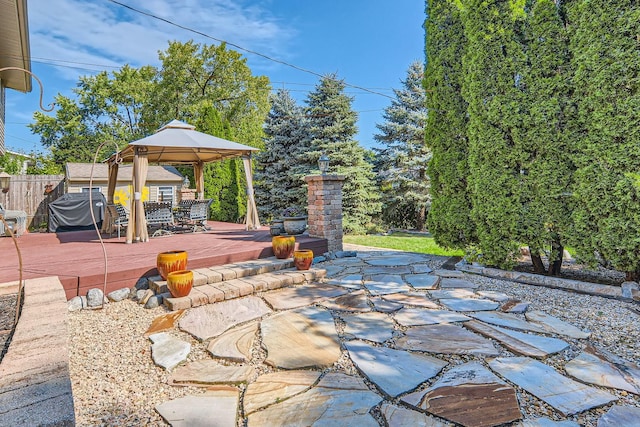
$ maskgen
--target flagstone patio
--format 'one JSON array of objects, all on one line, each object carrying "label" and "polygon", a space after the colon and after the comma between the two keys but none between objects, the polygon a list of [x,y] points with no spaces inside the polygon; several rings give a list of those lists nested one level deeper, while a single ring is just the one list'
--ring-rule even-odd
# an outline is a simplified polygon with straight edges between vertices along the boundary
[{"label": "flagstone patio", "polygon": [[[187,309],[168,332],[176,335],[188,333],[208,346],[210,359],[189,362],[183,347],[173,343],[179,363],[156,364],[172,372],[170,385],[194,385],[211,388],[205,393],[156,404],[156,410],[171,425],[188,425],[219,416],[217,425],[235,426],[239,422],[252,426],[298,425],[405,425],[482,427],[503,425],[524,426],[576,426],[575,416],[604,406],[597,426],[612,427],[622,420],[638,426],[638,406],[624,404],[620,393],[640,394],[640,368],[632,362],[589,348],[590,333],[539,310],[521,314],[504,314],[501,305],[514,299],[500,292],[475,292],[477,285],[468,277],[445,271],[425,272],[430,256],[392,252],[362,253],[355,257],[318,264],[314,268],[326,268],[328,277],[321,283],[312,283],[262,292],[224,302]],[[532,399],[548,409],[548,417],[531,417],[522,405]],[[563,354],[569,361],[565,372],[550,362],[552,354]],[[171,342],[151,335],[153,360],[158,342]],[[425,290],[437,283],[447,285],[446,289]]]}]

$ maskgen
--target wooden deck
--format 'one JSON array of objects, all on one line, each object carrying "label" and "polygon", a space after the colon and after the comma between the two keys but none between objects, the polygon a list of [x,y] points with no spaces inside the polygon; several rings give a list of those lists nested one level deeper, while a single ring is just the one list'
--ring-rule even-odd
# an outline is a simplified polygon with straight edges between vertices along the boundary
[{"label": "wooden deck", "polygon": [[[212,229],[206,232],[188,233],[152,238],[149,242],[128,244],[125,237],[103,236],[107,257],[107,292],[134,285],[139,278],[158,274],[155,266],[157,253],[172,250],[186,250],[189,254],[188,269],[201,268],[273,256],[270,233],[267,226],[255,231],[245,231],[244,225],[209,221],[208,225]],[[91,288],[103,288],[105,265],[102,247],[95,231],[75,231],[60,233],[30,233],[17,238],[23,261],[23,278],[58,276],[64,288],[67,299],[84,294]],[[11,238],[1,237],[0,242],[0,283],[19,280],[18,256]],[[327,251],[327,240],[305,236],[296,236],[296,248],[311,249],[318,255]]]}]

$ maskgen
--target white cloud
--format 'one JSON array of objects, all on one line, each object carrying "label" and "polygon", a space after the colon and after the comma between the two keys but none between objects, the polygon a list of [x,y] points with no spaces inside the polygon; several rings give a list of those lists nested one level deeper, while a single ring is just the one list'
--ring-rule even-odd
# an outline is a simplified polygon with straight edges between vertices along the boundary
[{"label": "white cloud", "polygon": [[[30,37],[32,58],[36,61],[52,59],[90,64],[122,66],[126,63],[136,67],[148,64],[158,65],[158,51],[167,49],[169,39],[185,41],[193,39],[200,43],[216,44],[217,42],[107,1],[97,3],[85,0],[31,0],[29,4]],[[122,0],[125,4],[209,35],[270,56],[286,59],[286,47],[295,35],[294,30],[285,26],[271,13],[255,4],[231,0]],[[60,77],[70,80],[77,80],[77,76],[91,71],[57,67]],[[251,55],[241,51],[249,60],[254,60]],[[103,69],[99,67],[85,66],[89,69]]]}]

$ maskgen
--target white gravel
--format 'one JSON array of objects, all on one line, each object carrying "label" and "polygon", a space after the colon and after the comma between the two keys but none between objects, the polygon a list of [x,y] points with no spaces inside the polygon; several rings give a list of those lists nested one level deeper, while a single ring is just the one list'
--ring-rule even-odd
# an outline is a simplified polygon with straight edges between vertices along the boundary
[{"label": "white gravel", "polygon": [[[69,313],[70,359],[70,371],[78,426],[116,426],[167,425],[154,409],[157,404],[186,395],[203,393],[205,389],[193,387],[175,387],[167,384],[170,374],[155,366],[151,358],[150,341],[142,336],[154,318],[167,312],[163,307],[149,310],[130,300],[107,304],[103,310],[85,310]],[[640,362],[640,336],[639,315],[627,308],[638,308],[638,304],[629,303],[559,290],[520,284],[472,275],[466,277],[481,284],[480,290],[497,290],[531,303],[530,310],[542,310],[585,330],[591,331],[592,337],[589,342],[631,361]],[[521,406],[526,414],[561,419],[551,408],[522,390],[518,389]],[[571,349],[544,361],[560,370],[565,363],[585,346],[585,340],[569,340]],[[206,351],[206,343],[200,343],[188,334],[175,330],[170,333],[192,344],[189,361],[210,357]],[[571,418],[583,425],[595,427],[597,418],[606,409],[595,409]],[[621,403],[640,407],[640,397],[615,391]],[[351,364],[345,360],[340,364],[346,371],[351,371]],[[443,259],[439,256],[431,268],[437,268]]]}]

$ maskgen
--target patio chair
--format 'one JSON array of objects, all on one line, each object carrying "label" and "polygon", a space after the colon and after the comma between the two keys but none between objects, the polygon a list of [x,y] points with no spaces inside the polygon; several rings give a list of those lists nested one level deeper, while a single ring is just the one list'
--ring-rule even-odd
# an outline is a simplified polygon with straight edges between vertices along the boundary
[{"label": "patio chair", "polygon": [[157,227],[157,228],[151,235],[151,237],[156,237],[162,235],[168,235],[173,234],[171,228],[174,224],[174,218],[172,212],[172,202],[144,202],[145,216],[147,225],[150,229]]},{"label": "patio chair", "polygon": [[114,205],[117,215],[116,219],[114,220],[114,224],[117,228],[118,238],[119,240],[122,232],[120,231],[123,226],[125,229],[128,225],[128,213],[123,205],[119,203],[117,203]]},{"label": "patio chair", "polygon": [[196,200],[184,200],[179,203],[174,212],[175,220],[179,225],[188,227],[192,232],[201,231],[207,231],[207,222],[209,206],[212,202],[212,199],[198,199]]}]

